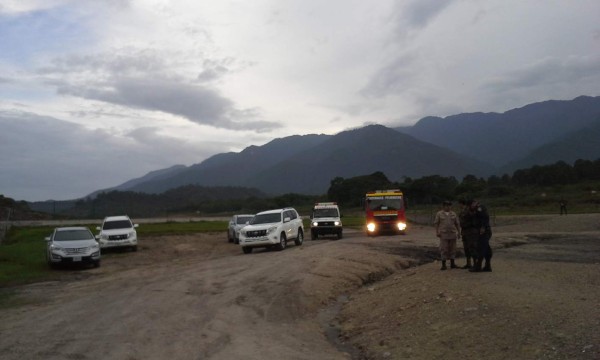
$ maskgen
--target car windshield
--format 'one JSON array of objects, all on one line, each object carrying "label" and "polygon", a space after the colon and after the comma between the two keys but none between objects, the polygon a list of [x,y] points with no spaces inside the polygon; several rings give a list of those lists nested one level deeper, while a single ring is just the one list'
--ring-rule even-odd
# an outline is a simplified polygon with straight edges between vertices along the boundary
[{"label": "car windshield", "polygon": [[93,235],[89,230],[85,229],[78,229],[74,230],[66,230],[56,231],[54,237],[54,241],[69,241],[86,240],[90,240],[95,239]]},{"label": "car windshield", "polygon": [[120,229],[127,228],[131,228],[132,226],[131,222],[128,220],[118,220],[116,221],[110,221],[104,222],[103,226],[103,230]]},{"label": "car windshield", "polygon": [[373,210],[398,210],[402,209],[402,196],[388,196],[386,197],[375,197],[367,199],[367,205],[368,209]]},{"label": "car windshield", "polygon": [[252,220],[253,216],[238,216],[236,222],[238,224],[246,224],[246,222],[248,222]]},{"label": "car windshield", "polygon": [[264,214],[259,214],[253,217],[253,218],[250,223],[254,225],[259,224],[263,224],[281,222],[281,213],[268,213]]},{"label": "car windshield", "polygon": [[315,218],[330,217],[339,217],[339,213],[337,208],[323,208],[321,209],[314,209],[313,213],[313,217]]}]

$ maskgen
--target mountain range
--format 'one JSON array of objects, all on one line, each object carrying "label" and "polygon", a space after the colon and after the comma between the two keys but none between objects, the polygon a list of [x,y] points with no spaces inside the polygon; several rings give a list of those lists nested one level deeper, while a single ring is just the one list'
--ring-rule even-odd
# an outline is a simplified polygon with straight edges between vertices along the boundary
[{"label": "mountain range", "polygon": [[572,100],[560,101],[554,100],[535,103],[501,113],[467,113],[444,117],[425,117],[412,126],[392,128],[379,125],[371,125],[330,135],[316,134],[279,138],[261,146],[250,146],[241,151],[217,154],[197,164],[190,166],[177,165],[153,172],[104,191],[114,190],[159,193],[178,187],[191,184],[205,186],[241,186],[255,188],[272,195],[287,193],[322,194],[326,192],[332,179],[336,177],[352,177],[382,171],[391,181],[400,181],[405,177],[416,178],[429,175],[455,176],[459,179],[468,174],[483,176],[508,174],[520,168],[548,164],[561,160],[572,163],[576,159],[594,160],[600,157],[600,97],[581,96]]}]

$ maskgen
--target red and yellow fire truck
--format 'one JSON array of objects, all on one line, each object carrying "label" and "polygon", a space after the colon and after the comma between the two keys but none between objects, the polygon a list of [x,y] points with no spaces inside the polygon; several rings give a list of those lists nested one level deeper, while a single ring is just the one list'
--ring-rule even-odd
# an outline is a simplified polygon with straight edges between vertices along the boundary
[{"label": "red and yellow fire truck", "polygon": [[404,234],[406,230],[407,226],[405,211],[405,205],[403,193],[398,189],[393,189],[389,190],[379,190],[368,192],[365,197],[366,230],[369,236],[376,235],[382,233],[397,233]]}]

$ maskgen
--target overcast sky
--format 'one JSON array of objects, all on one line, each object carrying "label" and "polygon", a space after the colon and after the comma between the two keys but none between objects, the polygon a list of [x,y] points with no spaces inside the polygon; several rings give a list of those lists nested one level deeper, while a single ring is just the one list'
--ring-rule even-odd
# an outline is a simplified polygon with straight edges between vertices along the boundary
[{"label": "overcast sky", "polygon": [[139,0],[0,0],[0,194],[22,201],[74,199],[172,165],[198,163],[215,154],[234,151],[290,135],[317,133],[331,134],[372,123],[390,126],[411,125],[426,115],[445,116],[466,112],[502,112],[538,101],[572,99],[580,95],[600,96],[600,0],[401,0],[251,0],[213,0],[191,1]]}]

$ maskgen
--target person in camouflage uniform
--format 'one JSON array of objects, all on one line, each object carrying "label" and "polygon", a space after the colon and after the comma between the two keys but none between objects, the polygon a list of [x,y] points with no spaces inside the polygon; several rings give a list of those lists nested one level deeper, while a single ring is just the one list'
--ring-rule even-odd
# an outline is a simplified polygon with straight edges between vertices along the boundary
[{"label": "person in camouflage uniform", "polygon": [[449,201],[443,201],[442,210],[438,211],[435,217],[434,223],[436,230],[436,235],[440,241],[440,248],[442,264],[441,270],[447,270],[446,262],[450,258],[450,268],[457,268],[455,262],[456,246],[456,242],[460,235],[461,230],[458,217],[455,212],[451,211],[451,207],[452,203]]},{"label": "person in camouflage uniform", "polygon": [[461,268],[466,269],[470,269],[473,265],[471,260],[474,264],[477,257],[477,246],[479,234],[479,230],[476,226],[474,217],[475,213],[471,214],[470,208],[471,200],[465,200],[463,199],[458,202],[463,206],[459,215],[459,219],[461,226],[461,230],[463,247],[466,259],[466,264]]}]

